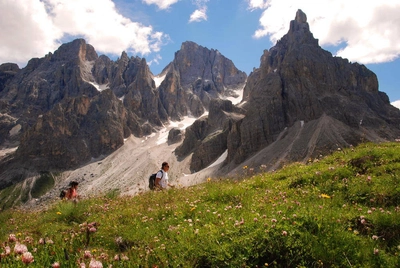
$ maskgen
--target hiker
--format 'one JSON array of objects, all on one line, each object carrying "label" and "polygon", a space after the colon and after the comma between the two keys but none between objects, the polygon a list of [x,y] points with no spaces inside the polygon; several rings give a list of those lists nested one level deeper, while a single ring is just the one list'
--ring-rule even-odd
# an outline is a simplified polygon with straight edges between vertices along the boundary
[{"label": "hiker", "polygon": [[167,173],[169,169],[169,165],[167,162],[163,162],[162,165],[161,170],[156,174],[155,185],[156,189],[166,189],[168,185],[169,186],[172,187],[169,183],[168,173]]},{"label": "hiker", "polygon": [[71,181],[69,184],[69,188],[66,193],[65,196],[66,199],[70,200],[74,200],[78,199],[78,197],[77,188],[79,183],[76,181]]}]

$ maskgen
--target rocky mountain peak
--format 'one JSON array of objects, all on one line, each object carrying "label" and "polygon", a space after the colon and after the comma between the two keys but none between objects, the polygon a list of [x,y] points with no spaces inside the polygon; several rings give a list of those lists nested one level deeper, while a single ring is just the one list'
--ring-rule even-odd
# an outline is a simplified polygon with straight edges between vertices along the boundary
[{"label": "rocky mountain peak", "polygon": [[300,9],[296,12],[296,14],[295,21],[299,23],[299,24],[303,24],[307,23],[307,17],[305,13]]},{"label": "rocky mountain peak", "polygon": [[52,55],[52,60],[55,61],[69,61],[72,59],[74,59],[82,61],[92,61],[97,60],[98,56],[94,48],[94,47],[89,44],[88,45],[84,39],[76,39],[71,42],[63,44],[55,51],[53,57]]},{"label": "rocky mountain peak", "polygon": [[318,40],[314,38],[312,33],[310,31],[309,25],[307,21],[307,17],[305,13],[300,9],[296,12],[296,14],[295,19],[290,22],[290,28],[286,36],[282,38],[283,43],[284,41],[288,42],[289,46],[292,45],[296,45],[300,44],[307,43],[311,45],[318,46]]}]

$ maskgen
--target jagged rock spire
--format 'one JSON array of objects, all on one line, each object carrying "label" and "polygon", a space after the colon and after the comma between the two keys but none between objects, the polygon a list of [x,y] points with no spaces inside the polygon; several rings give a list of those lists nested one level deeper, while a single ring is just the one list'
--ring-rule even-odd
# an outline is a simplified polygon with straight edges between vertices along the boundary
[{"label": "jagged rock spire", "polygon": [[305,13],[300,9],[296,12],[296,15],[295,20],[299,23],[307,23],[307,17]]},{"label": "jagged rock spire", "polygon": [[290,28],[287,34],[288,38],[288,41],[292,43],[308,43],[316,45],[318,45],[318,40],[314,38],[312,33],[310,31],[309,25],[307,22],[307,17],[305,13],[300,9],[296,12],[296,16],[295,19],[290,22]]}]

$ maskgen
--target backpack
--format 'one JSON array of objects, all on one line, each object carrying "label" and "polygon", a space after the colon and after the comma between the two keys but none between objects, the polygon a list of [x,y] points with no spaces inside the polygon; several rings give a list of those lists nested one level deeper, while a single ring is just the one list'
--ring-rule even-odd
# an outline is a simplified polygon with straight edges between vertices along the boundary
[{"label": "backpack", "polygon": [[[149,188],[152,190],[156,189],[155,188],[156,175],[158,172],[156,173],[152,173],[154,174],[150,175],[149,180]],[[163,170],[159,170],[162,172],[162,176],[161,179],[163,176]]]},{"label": "backpack", "polygon": [[66,195],[67,191],[68,190],[63,189],[62,191],[61,189],[60,196],[59,194],[60,199],[64,199]]}]

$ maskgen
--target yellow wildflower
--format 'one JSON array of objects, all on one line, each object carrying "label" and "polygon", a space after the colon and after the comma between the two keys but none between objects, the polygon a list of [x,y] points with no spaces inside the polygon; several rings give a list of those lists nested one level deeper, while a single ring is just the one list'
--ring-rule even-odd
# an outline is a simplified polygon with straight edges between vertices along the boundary
[{"label": "yellow wildflower", "polygon": [[332,197],[328,196],[330,195],[324,194],[319,195],[323,198],[327,198],[328,199]]}]

